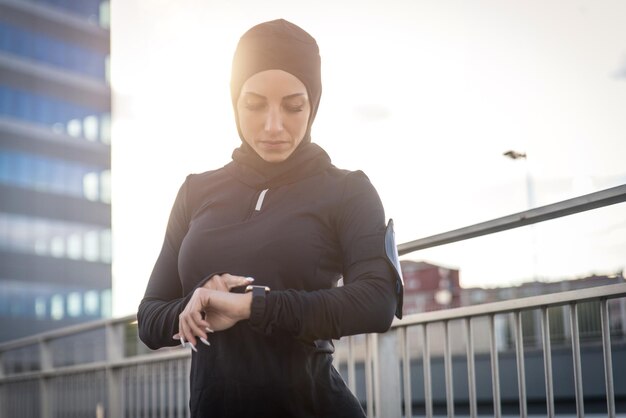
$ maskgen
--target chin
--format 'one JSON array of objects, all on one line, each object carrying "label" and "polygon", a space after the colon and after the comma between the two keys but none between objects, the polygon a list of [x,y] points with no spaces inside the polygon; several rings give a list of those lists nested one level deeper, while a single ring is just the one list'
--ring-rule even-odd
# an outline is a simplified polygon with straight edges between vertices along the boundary
[{"label": "chin", "polygon": [[272,163],[278,163],[284,161],[288,158],[290,154],[282,154],[278,155],[274,154],[267,155],[261,155],[261,157],[266,161]]}]

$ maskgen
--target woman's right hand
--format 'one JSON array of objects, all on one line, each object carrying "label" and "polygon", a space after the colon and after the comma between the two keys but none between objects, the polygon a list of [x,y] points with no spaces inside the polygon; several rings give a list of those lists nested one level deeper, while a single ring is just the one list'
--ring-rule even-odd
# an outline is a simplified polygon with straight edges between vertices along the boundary
[{"label": "woman's right hand", "polygon": [[251,284],[254,280],[253,278],[240,276],[236,276],[229,274],[213,275],[203,286],[196,289],[191,298],[179,316],[179,331],[172,337],[175,339],[180,339],[184,347],[184,342],[188,342],[194,350],[197,343],[196,337],[199,337],[203,343],[208,345],[207,336],[207,332],[213,332],[210,325],[205,319],[205,308],[208,308],[210,291],[215,291],[228,293],[233,288]]}]

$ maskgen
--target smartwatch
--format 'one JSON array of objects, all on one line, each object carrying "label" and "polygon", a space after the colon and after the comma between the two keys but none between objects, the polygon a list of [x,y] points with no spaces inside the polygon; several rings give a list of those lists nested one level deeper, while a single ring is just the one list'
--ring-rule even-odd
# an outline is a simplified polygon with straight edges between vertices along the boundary
[{"label": "smartwatch", "polygon": [[257,321],[261,319],[265,311],[266,301],[266,294],[270,292],[270,287],[264,286],[248,285],[245,290],[247,292],[245,293],[252,292],[252,298],[250,315],[250,319],[256,318]]}]

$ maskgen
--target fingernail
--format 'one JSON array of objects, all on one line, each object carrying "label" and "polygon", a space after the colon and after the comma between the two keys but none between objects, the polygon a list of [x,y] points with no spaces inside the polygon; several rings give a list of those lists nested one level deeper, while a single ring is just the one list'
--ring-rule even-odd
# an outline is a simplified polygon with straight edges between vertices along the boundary
[{"label": "fingernail", "polygon": [[253,282],[255,279],[252,277],[247,277],[244,279],[248,282]]},{"label": "fingernail", "polygon": [[193,351],[197,353],[197,350],[193,344],[189,343],[189,345]]},{"label": "fingernail", "polygon": [[202,341],[201,342],[208,346],[212,345],[204,338],[202,337],[198,338]]},{"label": "fingernail", "polygon": [[183,337],[182,336],[178,339],[180,339],[181,344],[184,349],[185,347],[185,341]]},{"label": "fingernail", "polygon": [[214,331],[208,327],[205,328],[207,332],[212,333],[214,333]]}]

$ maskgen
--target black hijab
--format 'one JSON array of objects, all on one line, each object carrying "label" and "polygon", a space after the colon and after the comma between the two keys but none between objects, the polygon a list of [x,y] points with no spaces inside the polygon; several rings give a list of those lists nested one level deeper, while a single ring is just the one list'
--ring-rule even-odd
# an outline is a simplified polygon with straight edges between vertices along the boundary
[{"label": "black hijab", "polygon": [[[322,148],[311,143],[311,127],[316,115],[320,100],[322,88],[321,83],[321,63],[318,46],[314,38],[298,26],[283,19],[279,19],[255,25],[241,37],[234,55],[231,77],[231,96],[239,135],[243,144],[232,153],[233,160],[245,171],[252,170],[263,177],[259,181],[260,187],[275,187],[277,183],[284,183],[330,166],[330,159]],[[306,131],[302,140],[294,151],[284,162],[266,162],[246,142],[241,132],[237,109],[237,102],[243,85],[248,78],[257,73],[271,69],[280,69],[297,77],[306,87],[311,110]]]}]

